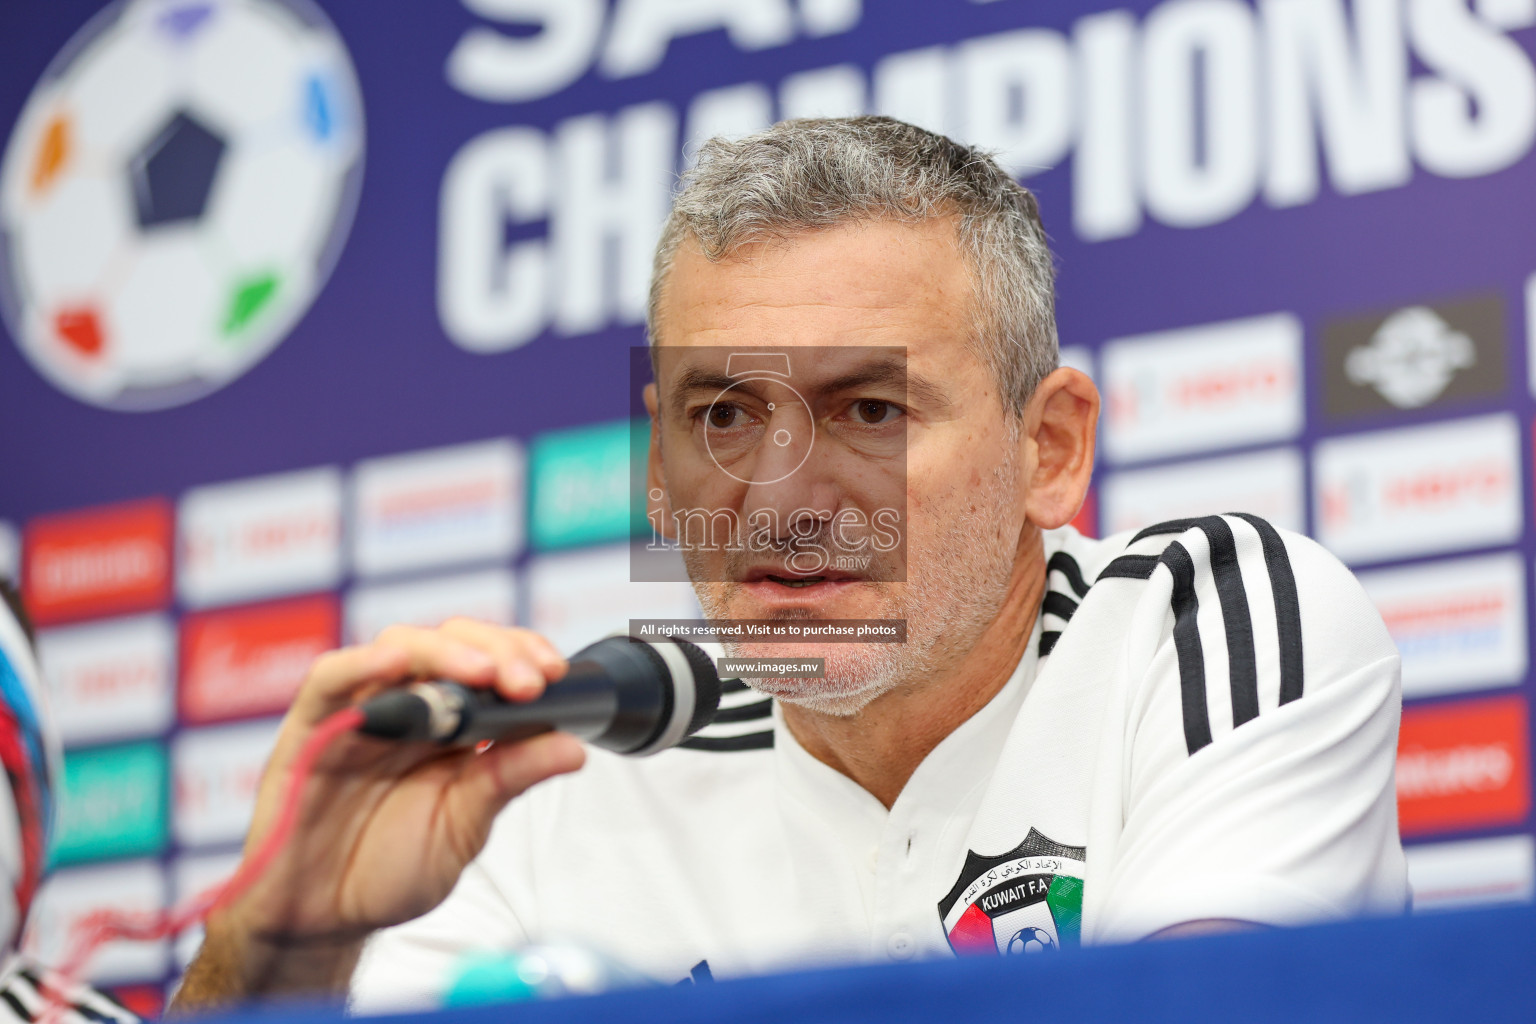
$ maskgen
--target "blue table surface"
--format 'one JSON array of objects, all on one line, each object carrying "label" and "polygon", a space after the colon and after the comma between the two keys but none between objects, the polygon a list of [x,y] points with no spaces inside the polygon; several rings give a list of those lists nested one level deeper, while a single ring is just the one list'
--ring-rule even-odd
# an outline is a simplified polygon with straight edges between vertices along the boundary
[{"label": "blue table surface", "polygon": [[[678,987],[646,989],[543,1002],[473,1007],[394,1017],[400,1024],[530,1022],[622,1021],[626,1024],[707,1022],[856,1022],[1036,1020],[1075,1024],[1100,1021],[1185,1022],[1536,1021],[1536,908],[1520,907],[1158,942],[1002,959],[973,959],[821,970]],[[221,1015],[220,1024],[252,1024],[279,1019],[297,1024],[333,1022],[341,1017],[336,1007],[288,1006]]]}]

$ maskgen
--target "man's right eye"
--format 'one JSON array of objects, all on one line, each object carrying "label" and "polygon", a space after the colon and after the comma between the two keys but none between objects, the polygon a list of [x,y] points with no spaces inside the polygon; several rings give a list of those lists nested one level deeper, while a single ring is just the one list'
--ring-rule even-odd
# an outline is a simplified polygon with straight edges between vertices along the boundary
[{"label": "man's right eye", "polygon": [[718,429],[727,429],[731,427],[740,425],[743,418],[742,410],[736,405],[729,403],[718,403],[709,407],[706,415],[709,426]]}]

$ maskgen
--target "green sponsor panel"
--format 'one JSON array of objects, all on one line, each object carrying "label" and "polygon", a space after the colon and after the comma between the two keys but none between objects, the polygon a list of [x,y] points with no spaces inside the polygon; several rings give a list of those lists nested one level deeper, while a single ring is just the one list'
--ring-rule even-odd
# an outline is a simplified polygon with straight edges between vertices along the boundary
[{"label": "green sponsor panel", "polygon": [[71,751],[65,755],[62,796],[52,854],[52,864],[65,865],[100,859],[152,855],[165,848],[167,833],[167,756],[162,744],[148,741],[124,745]]},{"label": "green sponsor panel", "polygon": [[643,458],[645,431],[628,419],[588,427],[547,433],[534,439],[531,450],[531,538],[535,549],[546,550],[625,540],[644,533],[646,525],[643,506],[631,509],[631,457]]}]

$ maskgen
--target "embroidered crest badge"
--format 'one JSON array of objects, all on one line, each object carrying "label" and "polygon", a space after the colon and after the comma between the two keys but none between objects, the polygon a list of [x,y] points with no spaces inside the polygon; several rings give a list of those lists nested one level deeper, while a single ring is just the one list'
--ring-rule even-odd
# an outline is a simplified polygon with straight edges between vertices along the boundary
[{"label": "embroidered crest badge", "polygon": [[1054,842],[1032,828],[1024,840],[1015,848],[999,856],[983,857],[970,850],[955,886],[938,904],[939,913],[951,947],[957,955],[1011,955],[1079,945],[1086,849]]}]

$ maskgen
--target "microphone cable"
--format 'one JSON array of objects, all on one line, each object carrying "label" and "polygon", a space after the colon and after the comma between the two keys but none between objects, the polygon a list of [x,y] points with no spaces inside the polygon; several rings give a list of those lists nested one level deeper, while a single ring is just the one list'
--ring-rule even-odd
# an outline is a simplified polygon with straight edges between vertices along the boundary
[{"label": "microphone cable", "polygon": [[58,1024],[59,1017],[70,1005],[70,992],[77,986],[92,957],[102,946],[117,940],[154,941],[176,935],[242,895],[264,875],[296,827],[302,793],[321,755],[335,740],[363,725],[363,712],[356,705],[333,713],[316,726],[295,757],[276,820],[257,848],[229,878],[175,907],[153,912],[137,912],[109,909],[97,910],[79,919],[71,930],[67,956],[41,987],[48,1003],[37,1024]]}]

